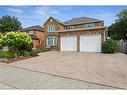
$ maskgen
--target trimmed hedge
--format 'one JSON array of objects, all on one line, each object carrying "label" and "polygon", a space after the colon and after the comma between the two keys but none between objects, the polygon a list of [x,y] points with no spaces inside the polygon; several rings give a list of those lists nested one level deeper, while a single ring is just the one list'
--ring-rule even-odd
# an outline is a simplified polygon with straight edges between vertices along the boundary
[{"label": "trimmed hedge", "polygon": [[117,45],[116,41],[112,39],[110,39],[106,40],[106,41],[102,43],[102,53],[114,53],[116,51]]}]

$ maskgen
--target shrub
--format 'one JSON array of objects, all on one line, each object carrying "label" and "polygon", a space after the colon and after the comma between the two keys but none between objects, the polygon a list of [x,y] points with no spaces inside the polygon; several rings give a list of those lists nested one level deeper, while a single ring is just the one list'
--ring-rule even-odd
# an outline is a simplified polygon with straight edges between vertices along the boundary
[{"label": "shrub", "polygon": [[9,51],[0,51],[0,58],[14,58],[15,56],[15,52]]},{"label": "shrub", "polygon": [[3,40],[2,43],[3,46],[14,47],[19,50],[21,50],[19,49],[25,50],[23,49],[32,43],[31,37],[25,32],[9,32],[4,35],[3,36],[1,40]]},{"label": "shrub", "polygon": [[30,52],[31,57],[32,56],[37,56],[37,51],[33,50]]},{"label": "shrub", "polygon": [[32,52],[33,51],[37,53],[41,52],[40,51],[40,49],[38,48],[32,48]]},{"label": "shrub", "polygon": [[26,49],[31,50],[31,45],[32,41],[30,36],[25,32],[7,32],[7,33],[1,36],[0,37],[0,46],[8,46],[11,51],[16,51],[14,52],[18,54],[16,54],[17,56],[17,58],[19,54],[18,53],[19,50],[28,50]]},{"label": "shrub", "polygon": [[29,52],[25,50],[21,50],[20,52],[19,50],[20,56],[24,56],[25,57],[30,56],[30,52]]},{"label": "shrub", "polygon": [[51,51],[51,49],[49,48],[41,48],[40,51],[41,52]]},{"label": "shrub", "polygon": [[14,58],[16,56],[15,52],[9,51],[7,52],[6,53],[6,58]]},{"label": "shrub", "polygon": [[40,48],[33,48],[32,50],[36,52],[37,53],[49,51],[52,49]]},{"label": "shrub", "polygon": [[117,45],[116,41],[112,39],[110,39],[106,40],[103,44],[102,42],[102,52],[105,53],[114,53],[116,51]]}]

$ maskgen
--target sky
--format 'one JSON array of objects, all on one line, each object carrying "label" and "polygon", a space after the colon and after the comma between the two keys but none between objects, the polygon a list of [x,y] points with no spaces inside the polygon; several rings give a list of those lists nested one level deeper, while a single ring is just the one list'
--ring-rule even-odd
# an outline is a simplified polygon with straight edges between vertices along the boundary
[{"label": "sky", "polygon": [[122,10],[127,9],[127,6],[0,6],[0,17],[5,15],[9,15],[17,17],[18,19],[22,24],[22,26],[23,28],[31,26],[38,25],[43,26],[43,25],[47,19],[51,16],[56,18],[63,22],[68,20],[72,18],[83,17],[89,17],[97,19],[104,20],[104,22],[106,26],[110,26],[113,22],[114,24],[115,19],[117,19],[117,17],[116,15]]}]

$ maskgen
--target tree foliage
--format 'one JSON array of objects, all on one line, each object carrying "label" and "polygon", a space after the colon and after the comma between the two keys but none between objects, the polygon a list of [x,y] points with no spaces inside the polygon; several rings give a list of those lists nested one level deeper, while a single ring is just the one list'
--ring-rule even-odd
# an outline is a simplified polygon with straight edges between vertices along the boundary
[{"label": "tree foliage", "polygon": [[5,33],[5,32],[16,31],[20,29],[21,29],[21,24],[16,17],[13,16],[13,17],[6,15],[4,17],[3,15],[0,19],[0,32]]},{"label": "tree foliage", "polygon": [[120,19],[124,19],[123,18],[127,17],[127,9],[124,10],[122,10],[118,15],[117,13],[117,17]]},{"label": "tree foliage", "polygon": [[118,18],[115,23],[110,26],[109,29],[109,36],[113,39],[118,40],[123,39],[127,39],[127,10],[124,10],[120,12],[117,16]]},{"label": "tree foliage", "polygon": [[1,40],[0,38],[1,43],[0,43],[3,47],[4,46],[12,47],[19,50],[22,49],[22,50],[26,47],[32,43],[31,37],[25,32],[9,32],[7,33],[1,37]]}]

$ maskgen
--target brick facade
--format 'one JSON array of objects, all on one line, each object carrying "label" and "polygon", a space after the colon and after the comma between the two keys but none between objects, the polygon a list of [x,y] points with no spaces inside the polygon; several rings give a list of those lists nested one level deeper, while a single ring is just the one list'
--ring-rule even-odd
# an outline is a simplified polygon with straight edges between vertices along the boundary
[{"label": "brick facade", "polygon": [[[104,34],[105,28],[92,29],[82,30],[67,31],[69,30],[66,31],[66,26],[65,26],[62,24],[58,22],[54,19],[50,17],[44,25],[44,47],[46,47],[46,41],[48,36],[56,36],[57,38],[57,45],[53,46],[50,47],[57,50],[60,50],[60,37],[63,36],[69,36],[76,35],[77,37],[77,51],[79,51],[80,39],[80,35],[90,35],[101,34],[101,40],[103,43],[104,39]],[[48,25],[54,25],[56,28],[56,32],[50,32],[46,31],[48,30]],[[95,26],[95,27],[99,27],[103,26],[103,23],[101,22],[94,22]],[[78,24],[73,26],[76,28],[77,29],[83,28],[84,24]],[[62,31],[60,30],[64,30],[64,32],[59,32],[59,30]]]}]

